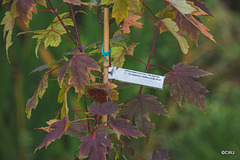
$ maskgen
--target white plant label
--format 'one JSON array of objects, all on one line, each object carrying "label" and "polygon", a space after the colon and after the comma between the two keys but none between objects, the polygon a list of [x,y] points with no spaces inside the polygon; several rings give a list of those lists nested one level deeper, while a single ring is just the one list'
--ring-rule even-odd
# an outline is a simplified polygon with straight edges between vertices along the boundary
[{"label": "white plant label", "polygon": [[122,68],[119,68],[112,66],[110,67],[109,68],[109,79],[114,79],[123,82],[131,83],[136,84],[152,87],[162,89],[163,87],[164,79],[165,77],[163,76],[152,74],[136,71]]}]

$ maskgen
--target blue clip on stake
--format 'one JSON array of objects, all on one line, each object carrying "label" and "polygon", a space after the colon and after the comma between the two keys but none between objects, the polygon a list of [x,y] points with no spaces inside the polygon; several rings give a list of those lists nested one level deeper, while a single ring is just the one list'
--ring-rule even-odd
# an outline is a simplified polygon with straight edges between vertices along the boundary
[{"label": "blue clip on stake", "polygon": [[102,43],[102,46],[101,55],[104,56],[105,60],[108,62],[108,60],[106,56],[110,55],[111,51],[111,47],[110,50],[107,52],[105,52],[104,49],[104,43]]}]

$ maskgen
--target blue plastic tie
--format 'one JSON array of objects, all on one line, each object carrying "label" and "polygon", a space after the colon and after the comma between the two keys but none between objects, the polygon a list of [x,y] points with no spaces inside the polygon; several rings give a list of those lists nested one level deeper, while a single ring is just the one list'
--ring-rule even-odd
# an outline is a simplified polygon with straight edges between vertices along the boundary
[{"label": "blue plastic tie", "polygon": [[108,60],[106,56],[109,56],[111,52],[111,47],[110,50],[107,52],[105,52],[104,49],[104,43],[102,43],[102,46],[101,55],[104,56],[105,59],[108,63]]}]

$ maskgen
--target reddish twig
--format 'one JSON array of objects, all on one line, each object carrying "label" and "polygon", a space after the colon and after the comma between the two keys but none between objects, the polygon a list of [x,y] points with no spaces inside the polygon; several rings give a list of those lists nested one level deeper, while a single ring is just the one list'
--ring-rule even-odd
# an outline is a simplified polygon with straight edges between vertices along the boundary
[{"label": "reddish twig", "polygon": [[[148,60],[147,65],[145,71],[146,74],[148,70],[149,69],[150,63],[152,56],[156,41],[159,31],[160,25],[161,27],[161,22],[159,22],[158,25],[155,35],[151,50]],[[138,96],[138,100],[140,98],[143,87],[142,85],[139,90]]]},{"label": "reddish twig", "polygon": [[172,71],[162,66],[154,64],[150,64],[149,66],[154,66],[159,67],[170,72],[172,72]]},{"label": "reddish twig", "polygon": [[[88,112],[87,105],[86,97],[84,93],[83,97],[84,95],[84,100],[85,108],[86,112]],[[86,113],[87,121],[88,125],[90,126],[89,117]],[[89,126],[88,129],[89,134],[90,132],[90,128]]]},{"label": "reddish twig", "polygon": [[80,38],[77,27],[75,19],[73,12],[73,10],[71,4],[68,4],[69,6],[70,11],[71,15],[73,21],[76,34],[78,42],[78,47],[80,51],[81,52],[82,52],[82,48]]},{"label": "reddish twig", "polygon": [[82,7],[76,12],[74,12],[76,13],[72,16],[75,17],[77,13],[78,13],[87,6],[85,5]]},{"label": "reddish twig", "polygon": [[149,7],[141,0],[140,1],[150,12],[156,19],[156,20],[160,21],[161,20],[157,17],[155,15]]},{"label": "reddish twig", "polygon": [[56,11],[62,6],[67,3],[65,2],[63,3],[56,8]]},{"label": "reddish twig", "polygon": [[75,42],[73,37],[70,33],[66,26],[63,22],[59,15],[55,9],[50,1],[51,0],[48,0],[49,3],[53,11],[56,15],[58,18],[60,22],[63,26],[69,36],[74,42],[77,47],[77,43]]}]

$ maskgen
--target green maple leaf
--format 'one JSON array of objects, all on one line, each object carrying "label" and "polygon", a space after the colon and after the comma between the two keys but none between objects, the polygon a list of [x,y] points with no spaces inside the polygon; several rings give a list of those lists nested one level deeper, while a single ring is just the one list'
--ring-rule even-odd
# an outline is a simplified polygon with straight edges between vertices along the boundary
[{"label": "green maple leaf", "polygon": [[[37,38],[37,44],[35,49],[35,53],[38,58],[38,49],[41,43],[41,42],[45,42],[44,43],[45,48],[50,47],[48,46],[55,47],[59,46],[59,45],[61,41],[61,35],[59,34],[63,34],[67,33],[65,29],[62,25],[58,19],[58,17],[55,17],[53,21],[50,25],[46,30],[28,31],[24,32],[20,32],[18,35],[29,33],[35,33],[38,35],[35,35],[31,38]],[[60,15],[59,15],[63,22],[66,26],[74,26],[73,21],[69,18],[63,18],[65,17],[69,14],[68,13],[64,13]]]},{"label": "green maple leaf", "polygon": [[11,7],[11,10],[6,12],[5,15],[5,16],[2,21],[0,25],[4,25],[3,32],[3,37],[6,41],[6,53],[8,61],[9,61],[8,50],[10,46],[11,46],[13,42],[11,41],[12,37],[12,34],[14,25],[14,21],[15,19],[18,15],[16,9],[16,5],[14,2]]},{"label": "green maple leaf", "polygon": [[181,35],[177,33],[179,30],[179,29],[175,22],[169,18],[166,18],[162,20],[162,21],[167,28],[175,37],[177,39],[183,53],[186,54],[188,53],[189,46],[186,39]]},{"label": "green maple leaf", "polygon": [[122,22],[124,18],[128,18],[129,9],[130,11],[139,12],[140,12],[140,1],[138,0],[114,0],[113,10],[112,15],[116,20],[117,25],[119,25],[121,21]]},{"label": "green maple leaf", "polygon": [[168,2],[172,5],[183,14],[190,14],[195,11],[197,10],[189,4],[188,4],[186,0],[165,0]]},{"label": "green maple leaf", "polygon": [[111,58],[113,59],[112,62],[115,65],[113,66],[122,67],[125,61],[125,55],[128,54],[133,55],[133,54],[135,47],[140,43],[134,43],[131,45],[126,49],[124,47],[120,46],[112,47]]}]

